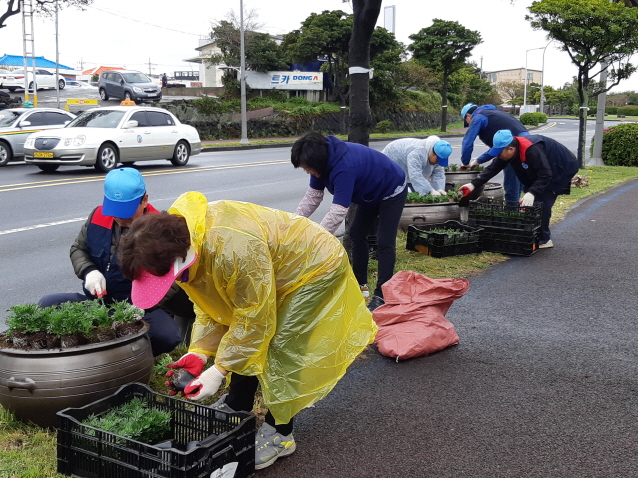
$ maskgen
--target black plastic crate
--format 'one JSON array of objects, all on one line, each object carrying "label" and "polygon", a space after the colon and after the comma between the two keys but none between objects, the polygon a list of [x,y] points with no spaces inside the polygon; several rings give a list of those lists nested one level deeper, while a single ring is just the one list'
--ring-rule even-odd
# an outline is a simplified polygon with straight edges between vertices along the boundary
[{"label": "black plastic crate", "polygon": [[[254,414],[245,412],[228,413],[208,407],[154,392],[144,384],[133,383],[121,387],[115,394],[80,408],[68,408],[57,413],[59,421],[57,436],[58,473],[91,478],[209,478],[215,471],[236,468],[235,473],[228,476],[246,478],[254,474],[255,454],[255,434],[256,418]],[[114,408],[130,401],[135,398],[142,398],[149,407],[171,412],[171,433],[167,440],[158,444],[149,444],[122,437],[81,423],[91,415],[101,415]]]},{"label": "black plastic crate", "polygon": [[468,224],[472,226],[483,227],[507,228],[517,230],[532,231],[540,227],[541,221],[541,204],[527,207],[506,205],[503,200],[485,197],[482,197],[477,200],[469,202]]},{"label": "black plastic crate", "polygon": [[[406,249],[419,252],[437,258],[476,253],[482,252],[482,239],[481,228],[474,227],[463,224],[457,221],[450,220],[444,223],[424,225],[410,225],[408,229],[406,245]],[[462,232],[462,234],[447,234],[443,232],[437,232],[436,229],[451,229]]]},{"label": "black plastic crate", "polygon": [[512,255],[530,256],[538,250],[540,232],[540,228],[530,231],[521,231],[504,228],[499,228],[485,227],[483,230],[483,250],[489,252],[494,252]]}]

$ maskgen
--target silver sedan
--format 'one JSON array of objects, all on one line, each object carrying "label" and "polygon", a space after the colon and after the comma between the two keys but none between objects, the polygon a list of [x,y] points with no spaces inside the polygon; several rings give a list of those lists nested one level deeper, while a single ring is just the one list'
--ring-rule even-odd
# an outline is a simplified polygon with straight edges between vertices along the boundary
[{"label": "silver sedan", "polygon": [[51,108],[11,108],[0,110],[0,166],[4,166],[10,161],[15,159],[20,160],[24,155],[24,144],[28,136],[33,133],[45,130],[63,127],[74,119],[75,115],[62,110]]},{"label": "silver sedan", "polygon": [[131,163],[136,161],[166,159],[176,166],[185,166],[191,155],[199,154],[201,150],[201,141],[197,130],[190,125],[182,124],[176,117],[166,110],[154,107],[121,106],[95,108],[85,111],[66,127],[58,131],[36,133],[30,137],[25,145],[25,162],[36,166],[46,172],[53,172],[61,166],[92,166],[100,172],[107,172],[115,168],[118,163]]}]

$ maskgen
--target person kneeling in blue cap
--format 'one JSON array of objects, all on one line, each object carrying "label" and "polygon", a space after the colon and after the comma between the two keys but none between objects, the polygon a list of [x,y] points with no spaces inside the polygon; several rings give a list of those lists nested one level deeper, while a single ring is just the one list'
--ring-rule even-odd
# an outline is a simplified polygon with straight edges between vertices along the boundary
[{"label": "person kneeling in blue cap", "polygon": [[433,196],[446,195],[445,186],[445,171],[443,167],[447,167],[452,148],[449,142],[442,140],[437,136],[433,135],[425,139],[404,138],[393,141],[386,146],[382,152],[401,167],[406,175],[409,191],[415,191],[422,196],[429,194]]},{"label": "person kneeling in blue cap", "polygon": [[[117,249],[122,235],[126,233],[135,220],[146,214],[156,214],[160,213],[148,201],[145,182],[140,172],[133,168],[120,168],[109,172],[105,178],[103,204],[92,211],[71,247],[70,256],[75,273],[83,282],[83,293],[57,293],[44,296],[39,302],[40,307],[47,307],[66,302],[79,302],[101,298],[107,305],[115,301],[131,301],[132,282],[122,274],[117,258]],[[195,315],[192,302],[181,288],[175,283],[157,307],[147,310],[143,318],[150,325],[149,336],[154,356],[171,351],[185,338],[188,328],[194,321]],[[175,314],[175,320],[168,313]]]},{"label": "person kneeling in blue cap", "polygon": [[464,196],[468,195],[477,187],[482,186],[506,167],[510,165],[523,185],[525,193],[520,202],[520,206],[531,206],[541,202],[542,209],[541,226],[539,248],[553,248],[549,226],[552,208],[558,195],[563,194],[564,190],[569,186],[574,175],[578,172],[579,162],[573,153],[563,145],[551,138],[540,135],[514,136],[510,130],[499,130],[493,137],[493,147],[488,153],[495,158],[489,166],[470,183],[466,184],[459,188],[459,192]]}]

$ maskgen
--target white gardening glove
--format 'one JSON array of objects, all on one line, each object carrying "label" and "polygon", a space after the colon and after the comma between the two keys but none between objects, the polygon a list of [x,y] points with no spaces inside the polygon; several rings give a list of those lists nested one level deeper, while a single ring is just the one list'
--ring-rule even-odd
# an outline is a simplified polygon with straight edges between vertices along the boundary
[{"label": "white gardening glove", "polygon": [[434,190],[431,190],[428,194],[432,195],[433,196],[439,196],[442,194],[436,190],[432,189]]},{"label": "white gardening glove", "polygon": [[474,184],[468,183],[459,188],[457,194],[459,198],[462,197],[468,196],[475,189],[473,185]]},{"label": "white gardening glove", "polygon": [[441,195],[445,196],[446,194],[447,196],[447,192],[444,190],[437,190],[440,194]]},{"label": "white gardening glove", "polygon": [[85,288],[93,295],[97,297],[103,297],[106,293],[106,280],[104,276],[101,272],[97,270],[93,270],[86,275],[85,280]]},{"label": "white gardening glove", "polygon": [[520,206],[526,207],[533,206],[534,202],[534,195],[529,192],[525,194],[520,202]]},{"label": "white gardening glove", "polygon": [[472,159],[469,164],[470,169],[474,168],[475,167],[479,166],[479,163],[477,159]]},{"label": "white gardening glove", "polygon": [[207,398],[215,394],[218,390],[225,378],[225,376],[215,364],[213,366],[204,371],[201,375],[187,385],[184,390],[184,395],[188,398],[197,401]]}]

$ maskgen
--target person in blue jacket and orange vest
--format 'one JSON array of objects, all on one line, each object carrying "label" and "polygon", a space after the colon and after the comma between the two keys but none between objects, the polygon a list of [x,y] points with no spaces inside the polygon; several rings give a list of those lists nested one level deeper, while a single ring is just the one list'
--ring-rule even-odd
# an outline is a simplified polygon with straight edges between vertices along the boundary
[{"label": "person in blue jacket and orange vest", "polygon": [[378,276],[376,287],[368,305],[371,311],[384,304],[381,286],[393,276],[396,259],[396,236],[408,192],[406,176],[402,168],[384,154],[364,145],[342,141],[333,136],[325,136],[316,132],[311,132],[298,139],[292,147],[291,162],[295,168],[301,168],[311,176],[309,187],[295,213],[308,218],[315,211],[323,199],[324,189],[328,190],[334,197],[329,211],[320,224],[334,234],[345,218],[351,203],[358,205],[349,230],[352,243],[352,269],[365,296],[368,290],[367,283],[369,252],[367,236],[374,233],[375,222],[378,217],[377,244]]},{"label": "person in blue jacket and orange vest", "polygon": [[558,195],[562,194],[570,186],[572,178],[579,171],[579,162],[573,153],[563,145],[551,138],[540,135],[516,136],[509,130],[500,130],[493,136],[493,147],[488,152],[494,159],[491,164],[470,183],[463,185],[458,191],[464,196],[469,195],[475,188],[485,184],[493,177],[509,165],[523,185],[525,193],[520,202],[520,206],[532,206],[541,202],[541,224],[539,248],[553,248],[549,226],[552,208]]},{"label": "person in blue jacket and orange vest", "polygon": [[[132,282],[122,274],[117,257],[117,249],[121,236],[127,232],[133,221],[145,214],[155,214],[160,213],[148,201],[145,182],[139,171],[129,167],[116,169],[108,173],[105,179],[103,204],[92,211],[70,249],[70,258],[76,275],[83,281],[83,293],[57,293],[44,296],[39,302],[40,307],[47,307],[66,302],[79,302],[101,298],[107,305],[115,301],[131,301]],[[154,356],[171,351],[185,338],[189,324],[193,322],[195,317],[192,303],[179,286],[174,285],[158,308],[148,309],[143,318],[150,326],[149,335]],[[175,320],[169,313],[176,315]]]},{"label": "person in blue jacket and orange vest", "polygon": [[[464,126],[469,127],[465,134],[462,142],[461,161],[463,165],[472,168],[493,159],[488,150],[476,159],[471,159],[475,140],[478,135],[482,142],[491,148],[493,147],[493,137],[497,131],[507,129],[517,136],[526,136],[530,134],[525,126],[514,116],[504,111],[497,110],[494,105],[488,105],[478,106],[472,103],[468,103],[462,108],[461,115],[464,121]],[[511,205],[515,205],[519,203],[522,186],[512,168],[506,167],[503,171],[503,186],[506,201]]]}]

